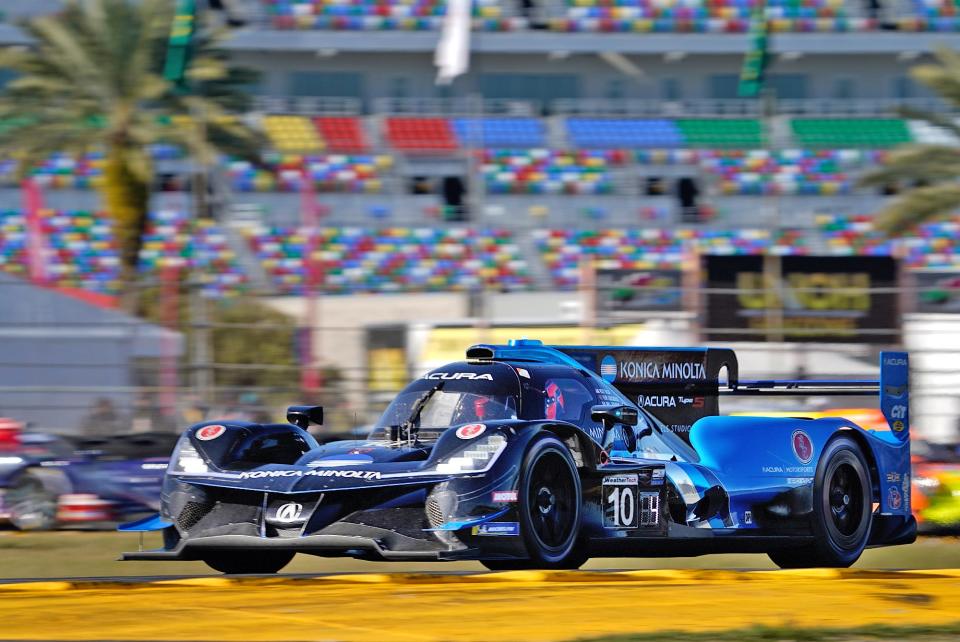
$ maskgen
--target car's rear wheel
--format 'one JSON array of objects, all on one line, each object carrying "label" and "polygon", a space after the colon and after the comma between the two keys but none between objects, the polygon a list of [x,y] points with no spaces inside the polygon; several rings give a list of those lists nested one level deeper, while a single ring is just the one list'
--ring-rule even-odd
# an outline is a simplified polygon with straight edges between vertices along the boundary
[{"label": "car's rear wheel", "polygon": [[226,574],[269,574],[276,573],[286,566],[296,553],[287,551],[239,551],[228,551],[206,554],[203,561],[213,569]]},{"label": "car's rear wheel", "polygon": [[486,560],[482,562],[490,570],[543,569],[571,569],[580,567],[587,559],[580,536],[581,514],[581,485],[576,466],[568,448],[558,438],[548,435],[533,441],[525,456],[520,480],[518,508],[521,532],[529,558],[524,560]]},{"label": "car's rear wheel", "polygon": [[24,473],[19,476],[7,490],[5,499],[10,515],[10,523],[19,530],[48,530],[56,527],[57,517],[57,495],[45,486],[42,480],[29,473]]},{"label": "car's rear wheel", "polygon": [[872,490],[867,462],[859,445],[849,437],[838,437],[828,443],[820,459],[814,481],[812,525],[815,541],[809,546],[770,552],[769,556],[780,568],[848,567],[855,563],[862,553],[869,538],[872,522]]}]

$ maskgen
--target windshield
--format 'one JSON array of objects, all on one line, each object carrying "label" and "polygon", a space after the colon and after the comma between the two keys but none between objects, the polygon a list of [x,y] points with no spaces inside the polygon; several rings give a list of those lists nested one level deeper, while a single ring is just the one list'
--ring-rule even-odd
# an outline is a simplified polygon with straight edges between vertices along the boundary
[{"label": "windshield", "polygon": [[637,429],[643,434],[642,429],[648,426],[653,429],[650,433],[643,436],[638,440],[637,454],[642,458],[651,459],[694,462],[699,461],[699,457],[695,450],[680,437],[666,427],[650,413],[642,408]]},{"label": "windshield", "polygon": [[393,400],[374,427],[370,435],[371,439],[391,438],[391,427],[398,427],[410,422],[417,428],[420,440],[434,438],[447,427],[470,423],[518,418],[519,387],[516,374],[507,366],[496,364],[481,366],[470,364],[452,364],[413,382]]}]

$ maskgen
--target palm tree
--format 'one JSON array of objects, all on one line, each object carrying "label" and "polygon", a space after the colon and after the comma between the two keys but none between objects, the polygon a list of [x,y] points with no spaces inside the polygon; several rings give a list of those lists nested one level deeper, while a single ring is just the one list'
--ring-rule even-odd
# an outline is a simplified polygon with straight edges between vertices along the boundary
[{"label": "palm tree", "polygon": [[171,0],[69,0],[61,13],[32,19],[23,26],[36,44],[27,49],[9,48],[0,52],[0,68],[12,69],[17,75],[0,94],[0,98],[0,155],[17,158],[21,176],[54,151],[82,154],[96,148],[105,151],[104,180],[100,189],[106,210],[114,219],[122,263],[122,287],[129,289],[135,280],[142,235],[147,221],[152,165],[150,145],[167,142],[184,148],[200,167],[209,167],[221,152],[255,156],[261,139],[235,115],[249,107],[242,86],[255,78],[252,71],[228,67],[225,54],[217,48],[219,34],[199,32],[193,43],[193,56],[184,76],[188,92],[167,82],[161,75],[173,13]]},{"label": "palm tree", "polygon": [[[944,144],[909,144],[892,151],[882,166],[861,178],[861,184],[868,186],[896,187],[900,195],[888,203],[876,216],[874,227],[892,236],[900,235],[916,225],[950,215],[960,206],[960,147]],[[960,107],[960,54],[945,48],[935,50],[936,63],[915,66],[911,71],[912,78],[936,91],[945,101],[956,107]],[[901,113],[904,117],[928,122],[960,139],[960,126],[948,115],[912,109],[902,109]]]}]

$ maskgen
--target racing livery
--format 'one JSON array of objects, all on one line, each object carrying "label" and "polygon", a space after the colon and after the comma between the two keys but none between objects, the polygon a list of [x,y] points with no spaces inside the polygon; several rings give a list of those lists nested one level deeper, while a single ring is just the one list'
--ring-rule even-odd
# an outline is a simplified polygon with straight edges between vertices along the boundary
[{"label": "racing livery", "polygon": [[[907,354],[899,352],[880,353],[880,381],[740,381],[735,353],[728,349],[543,346],[539,341],[519,340],[506,345],[476,345],[467,350],[466,359],[432,371],[405,387],[386,410],[367,439],[318,444],[305,428],[323,420],[321,407],[290,407],[287,424],[263,425],[231,421],[199,423],[185,431],[175,449],[164,481],[159,515],[121,527],[125,530],[163,530],[163,549],[125,553],[124,560],[201,560],[223,572],[277,572],[297,553],[379,560],[478,560],[491,569],[576,568],[591,556],[671,556],[726,552],[765,552],[781,567],[850,566],[866,547],[909,543],[915,539],[916,523],[911,514]],[[844,418],[719,416],[719,397],[727,395],[878,395],[887,430],[867,430]]]}]

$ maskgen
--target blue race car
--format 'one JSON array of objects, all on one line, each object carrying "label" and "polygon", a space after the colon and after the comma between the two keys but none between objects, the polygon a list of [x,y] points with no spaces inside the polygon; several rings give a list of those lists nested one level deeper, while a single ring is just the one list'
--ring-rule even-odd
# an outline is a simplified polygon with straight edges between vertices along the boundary
[{"label": "blue race car", "polygon": [[74,438],[42,433],[23,433],[18,436],[18,447],[0,453],[0,521],[21,530],[48,530],[59,526],[82,527],[109,525],[155,512],[159,507],[161,483],[177,436],[157,433]]},{"label": "blue race car", "polygon": [[[367,439],[318,444],[305,428],[322,420],[322,408],[294,406],[288,410],[288,424],[263,425],[230,421],[198,423],[182,434],[165,477],[160,514],[122,529],[163,531],[164,548],[124,554],[124,560],[201,560],[223,572],[277,572],[297,553],[379,560],[478,560],[490,569],[575,568],[595,556],[671,556],[729,552],[764,552],[782,567],[850,566],[866,547],[902,544],[915,540],[916,524],[910,510],[907,354],[882,352],[879,381],[740,381],[733,350],[547,346],[524,339],[507,345],[477,345],[467,350],[466,360],[434,370],[407,386],[389,406]],[[877,395],[890,430],[868,431],[843,418],[718,416],[720,395]]]}]

